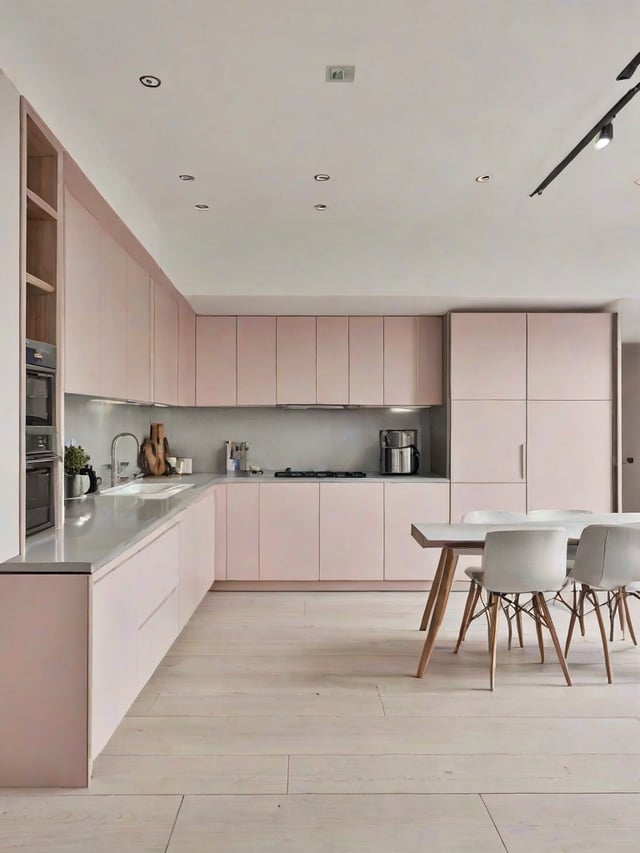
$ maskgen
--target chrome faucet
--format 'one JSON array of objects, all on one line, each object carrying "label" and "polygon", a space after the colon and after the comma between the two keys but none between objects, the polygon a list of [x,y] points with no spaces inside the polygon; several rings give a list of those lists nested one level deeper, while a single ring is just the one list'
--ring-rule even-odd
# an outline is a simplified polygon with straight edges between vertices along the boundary
[{"label": "chrome faucet", "polygon": [[132,432],[123,432],[118,434],[113,438],[111,446],[111,486],[114,486],[121,480],[130,478],[120,476],[122,468],[127,467],[129,463],[118,463],[116,452],[118,440],[123,437],[132,437],[136,443],[137,451],[136,458],[139,459],[140,449],[140,444],[138,439]]}]

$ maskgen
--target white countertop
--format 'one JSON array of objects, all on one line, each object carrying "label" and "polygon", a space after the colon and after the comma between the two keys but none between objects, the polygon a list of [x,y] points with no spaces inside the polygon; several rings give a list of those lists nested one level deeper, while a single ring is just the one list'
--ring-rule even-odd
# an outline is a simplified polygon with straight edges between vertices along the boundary
[{"label": "white countertop", "polygon": [[446,478],[429,475],[388,476],[369,474],[363,478],[287,478],[275,477],[273,471],[260,475],[241,472],[234,474],[195,474],[160,479],[189,483],[194,485],[171,498],[143,500],[135,496],[93,495],[65,502],[65,523],[62,529],[44,531],[28,538],[24,556],[0,563],[0,573],[38,574],[43,573],[65,573],[92,574],[178,515],[213,485],[254,482],[301,483],[365,483],[369,482],[432,483],[449,483]]}]

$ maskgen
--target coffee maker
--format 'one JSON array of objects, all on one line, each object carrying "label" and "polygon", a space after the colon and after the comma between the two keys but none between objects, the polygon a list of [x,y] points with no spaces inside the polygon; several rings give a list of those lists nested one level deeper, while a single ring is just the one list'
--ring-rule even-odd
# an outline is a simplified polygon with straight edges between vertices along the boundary
[{"label": "coffee maker", "polygon": [[420,454],[417,447],[417,428],[407,430],[381,430],[379,434],[380,450],[380,473],[387,475],[414,475],[419,472]]}]

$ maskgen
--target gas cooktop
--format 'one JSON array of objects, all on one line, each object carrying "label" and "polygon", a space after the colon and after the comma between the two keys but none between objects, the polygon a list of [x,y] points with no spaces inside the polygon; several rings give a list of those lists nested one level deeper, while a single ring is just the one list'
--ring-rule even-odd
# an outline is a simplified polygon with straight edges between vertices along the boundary
[{"label": "gas cooktop", "polygon": [[325,470],[319,471],[308,470],[306,471],[294,470],[289,468],[279,471],[275,471],[274,477],[297,478],[362,478],[367,476],[366,473],[357,471],[329,471]]}]

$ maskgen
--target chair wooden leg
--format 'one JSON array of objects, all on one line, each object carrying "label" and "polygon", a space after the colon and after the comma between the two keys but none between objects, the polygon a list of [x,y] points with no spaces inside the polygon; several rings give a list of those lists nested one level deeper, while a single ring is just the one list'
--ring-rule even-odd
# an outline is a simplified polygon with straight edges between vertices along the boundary
[{"label": "chair wooden leg", "polygon": [[512,645],[513,632],[512,625],[512,616],[510,616],[508,608],[509,604],[503,604],[503,608],[506,620],[507,620],[508,636],[508,644],[507,642],[508,651],[511,651]]},{"label": "chair wooden leg", "polygon": [[[584,611],[584,607],[577,606],[577,610],[581,636],[584,637],[585,635]],[[576,583],[574,581],[573,586],[573,601],[574,609],[576,608],[578,600],[578,592]],[[582,605],[584,602],[584,596],[581,597]]]},{"label": "chair wooden leg", "polygon": [[524,648],[523,639],[522,614],[520,607],[520,596],[516,595],[515,601],[516,605],[516,625],[519,643],[519,647]]},{"label": "chair wooden leg", "polygon": [[470,625],[476,611],[477,605],[481,598],[482,589],[479,584],[475,584],[475,594],[471,609],[470,618],[465,629],[463,637],[463,641],[464,641]]},{"label": "chair wooden leg", "polygon": [[613,642],[614,638],[615,622],[615,618],[617,606],[617,600],[612,592],[607,592],[606,604],[608,609],[610,626],[609,641]]},{"label": "chair wooden leg", "polygon": [[424,631],[426,630],[436,601],[440,583],[446,560],[446,549],[442,549],[432,585],[428,595],[419,630]]},{"label": "chair wooden leg", "polygon": [[[570,646],[577,616],[577,610],[575,594],[574,595],[574,605],[571,611],[571,615],[566,638],[564,651],[565,659],[568,655]],[[574,593],[575,591],[575,585],[574,587]]]},{"label": "chair wooden leg", "polygon": [[612,685],[612,673],[608,647],[606,631],[600,608],[600,603],[595,592],[589,588],[587,595],[590,601],[593,603],[598,621],[601,637],[608,683]]},{"label": "chair wooden leg", "polygon": [[457,654],[465,636],[473,612],[474,604],[476,600],[476,591],[479,595],[480,588],[479,585],[472,580],[470,584],[464,610],[456,645],[454,649],[454,654]]},{"label": "chair wooden leg", "polygon": [[622,641],[626,639],[625,611],[624,602],[625,594],[623,589],[618,589],[615,594],[617,601],[617,606],[620,624]]},{"label": "chair wooden leg", "polygon": [[499,596],[489,593],[489,600],[488,608],[489,620],[489,636],[490,658],[490,690],[494,691],[496,665],[498,624],[499,614],[499,607],[500,601]]},{"label": "chair wooden leg", "polygon": [[544,617],[547,629],[549,630],[558,660],[562,669],[567,685],[572,687],[572,682],[566,662],[565,658],[563,654],[552,618],[546,602],[542,593],[537,593],[538,597],[539,607]]},{"label": "chair wooden leg", "polygon": [[623,605],[625,609],[626,620],[629,631],[629,634],[634,645],[637,646],[637,642],[634,627],[631,618],[628,603],[628,597],[626,592],[623,592]]},{"label": "chair wooden leg", "polygon": [[537,637],[541,660],[542,665],[544,662],[544,648],[540,609],[536,594],[532,598],[532,603],[535,620]]}]

